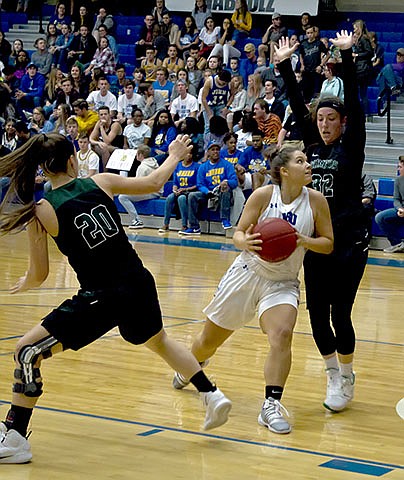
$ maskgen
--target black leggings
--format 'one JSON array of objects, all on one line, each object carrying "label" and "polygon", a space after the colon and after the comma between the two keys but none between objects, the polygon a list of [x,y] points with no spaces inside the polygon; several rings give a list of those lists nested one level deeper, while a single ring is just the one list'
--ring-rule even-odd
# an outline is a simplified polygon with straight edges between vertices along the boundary
[{"label": "black leggings", "polygon": [[336,352],[345,355],[352,354],[355,349],[355,332],[352,324],[351,313],[356,294],[367,262],[368,252],[365,244],[359,244],[330,255],[323,255],[307,252],[304,263],[307,306],[309,313],[313,336],[321,355],[326,356]]}]

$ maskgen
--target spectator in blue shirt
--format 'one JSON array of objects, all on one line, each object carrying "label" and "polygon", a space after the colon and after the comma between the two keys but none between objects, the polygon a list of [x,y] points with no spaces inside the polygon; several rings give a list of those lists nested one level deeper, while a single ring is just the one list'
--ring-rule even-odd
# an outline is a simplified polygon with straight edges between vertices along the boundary
[{"label": "spectator in blue shirt", "polygon": [[168,80],[169,76],[167,68],[160,66],[156,71],[156,80],[152,84],[155,91],[158,90],[162,94],[165,99],[166,107],[170,104],[172,94],[174,86],[174,83]]},{"label": "spectator in blue shirt", "polygon": [[61,34],[62,29],[62,25],[71,25],[71,17],[68,15],[66,15],[66,8],[64,2],[60,2],[56,5],[55,12],[49,19],[49,24],[53,24],[56,28],[57,34]]},{"label": "spectator in blue shirt", "polygon": [[197,189],[197,174],[200,164],[193,162],[193,156],[190,152],[185,159],[178,164],[173,174],[173,178],[174,182],[172,192],[166,198],[165,208],[164,225],[159,229],[159,233],[163,234],[168,233],[170,220],[175,207],[177,204],[182,222],[182,231],[187,231],[188,213],[188,198],[189,194]]},{"label": "spectator in blue shirt", "polygon": [[224,135],[223,140],[223,145],[220,151],[220,160],[226,160],[234,165],[238,163],[242,155],[242,151],[237,149],[237,143],[238,135],[232,132],[229,132]]},{"label": "spectator in blue shirt", "polygon": [[27,65],[27,72],[21,79],[20,88],[16,90],[15,96],[16,98],[16,108],[19,116],[24,119],[22,109],[31,111],[35,107],[41,106],[44,94],[45,82],[45,76],[39,73],[36,65],[32,62]]},{"label": "spectator in blue shirt", "polygon": [[239,162],[243,153],[241,150],[237,149],[238,134],[230,132],[224,136],[223,141],[224,145],[220,151],[220,156],[221,160],[225,160],[232,164],[233,164],[238,180],[238,186],[233,191],[233,204],[231,210],[231,215],[230,220],[232,225],[236,225],[241,214],[246,199],[243,192],[245,181],[245,168],[240,165]]},{"label": "spectator in blue shirt", "polygon": [[207,205],[209,200],[213,200],[217,197],[220,210],[220,216],[224,230],[232,228],[230,221],[230,215],[232,196],[232,190],[236,188],[238,184],[237,176],[233,165],[225,160],[220,160],[220,144],[214,140],[208,145],[207,152],[207,161],[199,167],[197,178],[197,186],[198,190],[189,194],[188,203],[189,228],[181,232],[183,235],[190,236],[200,235],[201,231],[198,218],[198,212],[200,204]]},{"label": "spectator in blue shirt", "polygon": [[170,112],[166,109],[158,111],[153,124],[151,136],[148,144],[152,150],[151,154],[157,161],[160,166],[168,156],[168,148],[172,141],[174,141],[177,135],[177,130],[172,119]]},{"label": "spectator in blue shirt", "polygon": [[[252,132],[252,145],[246,148],[243,153],[239,162],[242,167],[244,167],[246,174],[251,175],[251,185],[253,190],[254,190],[263,184],[262,179],[267,180],[265,184],[269,183],[269,177],[268,173],[269,169],[269,165],[264,153],[264,146],[263,141],[264,137],[264,133],[258,129]],[[250,182],[248,182],[249,186]]]}]

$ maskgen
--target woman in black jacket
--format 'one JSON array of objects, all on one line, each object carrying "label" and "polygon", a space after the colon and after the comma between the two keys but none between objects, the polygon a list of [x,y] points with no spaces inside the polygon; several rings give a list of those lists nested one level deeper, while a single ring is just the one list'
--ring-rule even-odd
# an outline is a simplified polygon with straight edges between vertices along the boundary
[{"label": "woman in black jacket", "polygon": [[330,208],[334,232],[334,252],[328,256],[307,252],[304,265],[307,307],[309,311],[314,340],[324,360],[328,379],[327,391],[324,406],[334,412],[343,410],[353,397],[355,377],[353,370],[353,359],[355,347],[355,334],[351,318],[351,311],[367,260],[368,242],[365,220],[361,203],[361,174],[364,161],[365,133],[365,118],[361,109],[357,91],[357,79],[352,55],[353,35],[343,31],[331,43],[340,48],[344,73],[345,104],[336,97],[321,97],[315,107],[314,123],[305,105],[289,59],[298,46],[289,47],[289,39],[282,39],[276,50],[280,61],[279,69],[286,84],[291,107],[302,130],[307,156],[312,168],[313,188],[322,192],[327,198]]}]

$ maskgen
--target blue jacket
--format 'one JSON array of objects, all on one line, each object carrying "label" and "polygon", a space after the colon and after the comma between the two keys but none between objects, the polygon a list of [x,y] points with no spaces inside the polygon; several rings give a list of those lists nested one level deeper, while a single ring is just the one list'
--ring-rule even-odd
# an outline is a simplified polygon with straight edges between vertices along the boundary
[{"label": "blue jacket", "polygon": [[44,97],[45,80],[45,76],[37,72],[34,77],[31,78],[28,74],[24,74],[21,80],[20,86],[20,90],[26,94],[31,97]]},{"label": "blue jacket", "polygon": [[211,191],[224,180],[227,180],[230,188],[235,189],[239,183],[233,165],[227,161],[220,159],[217,163],[213,164],[208,160],[199,167],[197,178],[197,189],[203,193],[207,194]]}]

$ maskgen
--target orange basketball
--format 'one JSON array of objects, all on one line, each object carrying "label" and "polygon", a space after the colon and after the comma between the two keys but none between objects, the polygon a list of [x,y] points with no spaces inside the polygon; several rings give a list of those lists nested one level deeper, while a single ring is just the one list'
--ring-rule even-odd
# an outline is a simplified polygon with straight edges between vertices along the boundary
[{"label": "orange basketball", "polygon": [[260,239],[264,242],[261,244],[262,250],[256,252],[263,260],[270,262],[278,262],[286,259],[293,253],[296,248],[297,237],[295,229],[285,220],[278,218],[270,218],[256,224],[253,230],[253,233],[261,233]]}]

